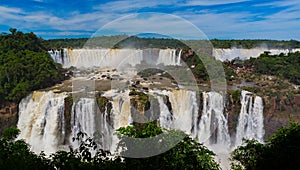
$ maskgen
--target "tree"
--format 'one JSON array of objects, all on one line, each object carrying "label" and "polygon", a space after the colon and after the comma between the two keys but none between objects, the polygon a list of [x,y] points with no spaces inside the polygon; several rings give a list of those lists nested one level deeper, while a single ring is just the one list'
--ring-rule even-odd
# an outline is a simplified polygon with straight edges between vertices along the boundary
[{"label": "tree", "polygon": [[[142,158],[136,158],[124,157],[124,161],[126,165],[126,169],[219,169],[219,165],[213,160],[214,153],[201,144],[194,140],[190,137],[182,132],[177,130],[167,130],[163,129],[158,126],[153,122],[143,124],[139,124],[137,123],[132,126],[127,127],[118,129],[117,131],[120,138],[119,147],[122,149],[121,154],[127,155],[134,151],[136,148],[142,147],[149,151],[154,150],[162,149],[171,148],[165,152],[154,156]],[[147,140],[144,144],[142,138],[156,138],[153,140],[153,144],[149,144]],[[135,138],[138,139],[136,143],[132,144],[130,140],[129,141],[127,137]],[[182,139],[177,144],[173,142],[178,140],[178,138]],[[163,133],[167,133],[167,135],[160,135]]]},{"label": "tree", "polygon": [[255,73],[260,75],[261,74],[274,75],[284,79],[286,79],[293,83],[298,84],[300,84],[300,53],[298,52],[293,53],[289,53],[286,55],[282,54],[282,53],[278,55],[270,55],[270,52],[264,52],[266,53],[260,55],[258,58],[254,59],[249,59],[251,60],[244,63],[250,63],[253,65]]},{"label": "tree", "polygon": [[17,29],[15,28],[10,28],[9,30],[13,36],[14,35],[15,35],[17,31]]},{"label": "tree", "polygon": [[3,139],[8,140],[10,141],[14,139],[19,135],[20,131],[20,130],[15,127],[12,127],[14,126],[8,128],[3,132],[2,137]]},{"label": "tree", "polygon": [[63,74],[64,70],[61,65],[54,62],[49,55],[42,44],[42,40],[36,37],[36,35],[32,33],[23,33],[13,28],[10,30],[12,34],[1,34],[0,37],[0,105],[7,101],[12,102],[18,102],[29,93],[34,90],[48,87],[60,82],[66,78]]},{"label": "tree", "polygon": [[232,160],[236,162],[233,163],[233,168],[240,169],[285,169],[298,169],[298,165],[296,162],[300,160],[300,125],[292,121],[288,127],[283,127],[278,130],[264,145],[254,140],[245,140],[245,146],[241,146],[234,150],[232,154]]},{"label": "tree", "polygon": [[14,140],[19,133],[20,132],[17,128],[13,127],[10,127],[3,132],[3,136],[0,140],[0,168],[3,169],[10,169],[14,170],[23,169],[33,169],[31,170],[38,169],[54,169],[49,166],[48,161],[43,153],[41,155],[37,155],[31,151],[29,145],[24,142],[25,141],[19,140]]}]

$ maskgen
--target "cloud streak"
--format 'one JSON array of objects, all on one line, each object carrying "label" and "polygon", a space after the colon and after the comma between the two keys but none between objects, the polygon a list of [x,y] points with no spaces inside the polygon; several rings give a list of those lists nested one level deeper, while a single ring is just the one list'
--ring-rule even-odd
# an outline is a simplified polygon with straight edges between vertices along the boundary
[{"label": "cloud streak", "polygon": [[184,6],[206,6],[221,5],[232,4],[237,3],[250,1],[248,0],[225,0],[227,1],[221,0],[193,0],[191,1],[187,1],[187,2],[180,5]]},{"label": "cloud streak", "polygon": [[[136,0],[128,1],[120,0],[99,3],[99,1],[87,1],[79,0],[72,3],[62,4],[56,0],[37,2],[32,1],[26,2],[22,5],[13,3],[0,5],[0,31],[6,31],[7,27],[14,27],[23,30],[33,31],[43,37],[52,37],[83,36],[91,36],[95,31],[114,20],[132,13],[149,12],[158,12],[172,14],[179,16],[192,23],[205,32],[209,38],[237,38],[241,39],[246,38],[291,39],[300,39],[299,29],[300,25],[300,2],[293,0],[270,1],[266,0],[261,2],[249,0],[230,0],[226,1],[216,0],[204,0],[198,1],[194,0],[188,1],[178,0],[166,1],[152,0]],[[186,28],[184,24],[180,24],[167,18],[160,18],[156,15],[142,18],[135,18],[115,24],[108,30],[109,26],[105,28],[107,34],[129,33],[133,34],[142,30],[147,30],[150,32],[157,32],[168,33],[182,38],[184,33],[188,37],[197,37],[196,32],[186,32]],[[46,28],[48,32],[44,31]]]}]

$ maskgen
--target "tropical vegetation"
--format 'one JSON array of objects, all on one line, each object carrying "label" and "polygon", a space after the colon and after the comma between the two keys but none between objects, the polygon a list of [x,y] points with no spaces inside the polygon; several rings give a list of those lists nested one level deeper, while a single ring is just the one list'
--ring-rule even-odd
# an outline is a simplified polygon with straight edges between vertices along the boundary
[{"label": "tropical vegetation", "polygon": [[54,62],[50,57],[43,45],[43,40],[39,38],[32,32],[28,33],[23,33],[13,28],[10,29],[10,34],[6,33],[2,33],[0,36],[0,104],[6,101],[14,102],[18,102],[29,93],[34,90],[40,89],[51,86],[59,82],[64,79],[62,66]]}]

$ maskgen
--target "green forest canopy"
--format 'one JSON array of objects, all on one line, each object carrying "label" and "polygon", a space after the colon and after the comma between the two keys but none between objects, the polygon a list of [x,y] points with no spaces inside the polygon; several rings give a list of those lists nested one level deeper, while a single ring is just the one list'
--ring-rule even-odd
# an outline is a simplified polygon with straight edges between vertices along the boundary
[{"label": "green forest canopy", "polygon": [[300,83],[300,54],[299,52],[284,54],[282,53],[278,55],[270,55],[269,51],[264,53],[262,54],[257,58],[250,58],[249,60],[243,61],[243,66],[248,67],[252,67],[254,72],[255,73],[259,75],[273,75],[283,79],[287,79],[288,80],[292,83],[299,85]]},{"label": "green forest canopy", "polygon": [[[219,48],[230,48],[234,47],[241,48],[249,48],[247,49],[258,47],[278,48],[283,49],[287,49],[300,48],[300,42],[296,40],[287,40],[289,41],[281,40],[259,40],[261,39],[253,40],[221,40],[217,39],[207,40],[183,40],[167,38],[145,38],[136,36],[118,35],[114,35],[112,36],[105,36],[89,38],[77,38],[67,39],[69,38],[61,39],[51,39],[44,42],[46,47],[49,49],[54,48],[58,49],[61,48],[81,48],[84,46],[96,46],[104,48],[120,48],[124,47],[147,48],[185,48],[187,44],[189,47],[193,48],[194,44],[203,44],[205,45],[210,44],[210,47]],[[128,44],[132,44],[129,47]]]},{"label": "green forest canopy", "polygon": [[43,40],[39,38],[33,33],[23,33],[12,28],[10,30],[11,34],[5,33],[0,34],[0,104],[5,101],[18,102],[29,93],[34,90],[43,88],[54,85],[64,79],[63,72],[61,65],[55,63],[49,56],[46,49],[43,45]]}]

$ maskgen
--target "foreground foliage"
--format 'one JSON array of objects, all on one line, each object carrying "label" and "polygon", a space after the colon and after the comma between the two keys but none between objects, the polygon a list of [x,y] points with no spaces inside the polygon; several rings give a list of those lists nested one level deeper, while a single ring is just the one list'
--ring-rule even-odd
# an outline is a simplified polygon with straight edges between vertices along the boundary
[{"label": "foreground foliage", "polygon": [[290,123],[289,127],[282,127],[275,133],[273,137],[268,140],[264,145],[254,140],[246,140],[246,146],[241,146],[234,150],[232,154],[232,158],[235,162],[233,164],[233,169],[249,169],[253,170],[266,169],[298,169],[298,165],[297,163],[300,159],[300,125],[297,123]]},{"label": "foreground foliage", "polygon": [[[131,156],[137,153],[141,155],[145,155],[145,158],[124,157],[124,161],[127,169],[200,169],[220,169],[218,164],[212,159],[215,154],[204,146],[182,132],[177,130],[170,130],[166,131],[157,126],[154,122],[151,122],[146,124],[136,124],[133,126],[129,126],[125,128],[121,128],[118,130],[120,137],[119,147],[122,148],[122,154]],[[146,152],[150,155],[154,153],[154,156],[149,157],[140,151]],[[157,151],[166,151],[159,154],[156,154]],[[135,138],[135,140],[128,139],[127,137]],[[150,140],[142,140],[146,138]]]},{"label": "foreground foliage", "polygon": [[[167,151],[161,154],[150,157],[142,158],[137,158],[121,157],[110,153],[101,149],[100,148],[93,139],[89,138],[83,133],[79,133],[75,139],[80,142],[79,148],[75,149],[70,148],[70,151],[59,151],[49,156],[42,153],[38,155],[30,151],[30,146],[21,140],[13,140],[16,138],[20,131],[14,127],[10,127],[4,132],[1,140],[0,138],[0,169],[73,169],[154,169],[219,169],[219,165],[213,160],[214,153],[182,132],[178,131],[168,131],[168,135],[157,138],[156,143],[144,143],[144,145],[135,145],[135,147],[146,147],[146,150],[163,149],[167,148]],[[156,125],[157,124],[153,123],[138,124],[124,128],[120,128],[118,132],[120,139],[119,147],[120,145],[122,156],[125,153],[131,152],[137,148],[130,148],[126,137],[133,137],[137,139],[146,138],[152,138],[158,135],[167,132]],[[179,137],[181,138],[175,142],[173,141]],[[148,146],[153,146],[157,148],[151,148]],[[170,145],[172,146],[169,151]]]}]

